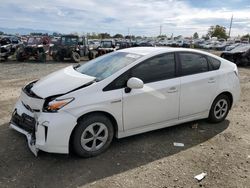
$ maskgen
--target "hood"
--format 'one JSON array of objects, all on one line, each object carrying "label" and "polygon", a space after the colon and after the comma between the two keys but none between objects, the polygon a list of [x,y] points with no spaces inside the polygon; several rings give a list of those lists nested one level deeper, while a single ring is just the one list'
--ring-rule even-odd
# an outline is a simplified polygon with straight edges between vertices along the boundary
[{"label": "hood", "polygon": [[50,74],[45,77],[41,78],[40,80],[35,83],[31,89],[36,95],[42,98],[44,98],[55,95],[64,94],[70,91],[89,83],[95,80],[95,77],[85,75],[74,70],[73,66],[70,66]]}]

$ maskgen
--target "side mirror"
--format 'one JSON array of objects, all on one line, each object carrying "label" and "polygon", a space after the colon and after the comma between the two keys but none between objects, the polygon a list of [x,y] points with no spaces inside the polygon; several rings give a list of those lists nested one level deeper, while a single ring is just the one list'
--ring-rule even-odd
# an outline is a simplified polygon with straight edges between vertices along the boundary
[{"label": "side mirror", "polygon": [[130,78],[127,82],[127,88],[125,88],[125,92],[128,93],[132,90],[130,89],[138,89],[143,88],[144,84],[142,80],[138,78],[134,77]]}]

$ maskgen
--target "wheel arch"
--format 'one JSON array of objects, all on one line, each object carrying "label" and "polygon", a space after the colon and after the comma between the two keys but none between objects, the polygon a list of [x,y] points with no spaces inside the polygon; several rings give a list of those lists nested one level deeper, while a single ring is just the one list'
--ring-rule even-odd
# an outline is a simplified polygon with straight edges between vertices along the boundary
[{"label": "wheel arch", "polygon": [[90,111],[92,112],[88,112],[82,115],[78,118],[77,119],[77,123],[71,132],[69,142],[69,151],[72,151],[71,146],[72,148],[72,143],[74,132],[76,129],[76,128],[78,125],[79,120],[87,117],[88,116],[96,114],[100,115],[100,114],[105,116],[109,118],[113,126],[114,130],[114,136],[117,137],[118,131],[118,125],[117,121],[113,115],[108,112],[102,111]]},{"label": "wheel arch", "polygon": [[[231,92],[227,91],[224,91],[222,92],[215,97],[213,101],[214,102],[216,98],[222,95],[225,95],[229,98],[230,102],[230,108],[229,108],[230,110],[232,106],[234,101],[233,100],[233,96]],[[211,110],[211,107],[210,108]]]}]

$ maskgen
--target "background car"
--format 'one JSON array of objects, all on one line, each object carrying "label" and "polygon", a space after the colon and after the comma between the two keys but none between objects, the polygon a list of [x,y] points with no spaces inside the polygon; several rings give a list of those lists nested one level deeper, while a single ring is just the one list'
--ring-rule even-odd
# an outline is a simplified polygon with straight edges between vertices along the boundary
[{"label": "background car", "polygon": [[83,36],[81,37],[80,37],[76,35],[62,35],[58,41],[53,47],[51,51],[51,55],[54,61],[62,61],[66,58],[70,58],[73,62],[78,63],[80,62],[82,56],[87,56],[89,52],[87,42],[87,38]]},{"label": "background car", "polygon": [[237,65],[246,65],[250,64],[250,45],[248,44],[241,44],[228,51],[224,51],[221,55],[221,57],[226,59],[230,61],[235,63]]}]

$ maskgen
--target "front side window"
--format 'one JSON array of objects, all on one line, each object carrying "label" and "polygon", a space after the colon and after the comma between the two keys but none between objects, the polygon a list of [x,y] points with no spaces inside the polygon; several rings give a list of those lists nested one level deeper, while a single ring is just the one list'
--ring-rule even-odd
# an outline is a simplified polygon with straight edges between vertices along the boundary
[{"label": "front side window", "polygon": [[107,91],[126,87],[128,79],[132,77],[136,77],[140,79],[145,83],[153,82],[168,79],[175,77],[175,57],[173,53],[169,54],[162,54],[144,61],[124,73],[117,78],[107,86],[103,89],[103,91]]},{"label": "front side window", "polygon": [[76,68],[76,71],[80,72],[80,73],[95,77],[97,81],[100,81],[112,75],[116,72],[125,67],[131,63],[142,57],[141,55],[123,52],[116,52],[101,56],[95,59],[83,64]]},{"label": "front side window", "polygon": [[171,79],[171,78],[175,77],[175,58],[174,53],[170,53],[172,54],[162,54],[149,59],[141,63],[137,66],[131,70],[131,75],[132,77],[136,77],[140,79],[145,83],[153,82],[167,79]]},{"label": "front side window", "polygon": [[208,63],[206,57],[202,55],[198,54],[190,53],[185,53],[183,52],[179,54],[180,59],[181,63],[181,67],[182,73],[183,76],[188,75],[190,75],[205,72],[209,71]]}]

